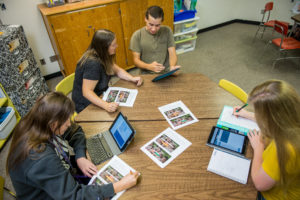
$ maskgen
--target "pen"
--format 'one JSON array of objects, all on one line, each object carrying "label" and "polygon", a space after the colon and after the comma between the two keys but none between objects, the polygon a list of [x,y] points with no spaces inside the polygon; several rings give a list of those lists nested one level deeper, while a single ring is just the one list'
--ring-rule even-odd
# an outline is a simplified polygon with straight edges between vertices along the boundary
[{"label": "pen", "polygon": [[244,108],[249,104],[247,103],[245,104],[240,108],[235,111],[238,112]]}]

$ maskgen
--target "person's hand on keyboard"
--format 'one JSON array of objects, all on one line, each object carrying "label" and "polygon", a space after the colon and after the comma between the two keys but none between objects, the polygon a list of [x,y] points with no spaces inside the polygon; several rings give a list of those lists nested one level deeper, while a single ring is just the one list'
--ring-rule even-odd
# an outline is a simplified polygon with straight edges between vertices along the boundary
[{"label": "person's hand on keyboard", "polygon": [[87,159],[83,157],[76,159],[76,161],[78,166],[83,173],[85,175],[91,178],[92,176],[96,174],[98,170],[96,166],[90,161]]}]

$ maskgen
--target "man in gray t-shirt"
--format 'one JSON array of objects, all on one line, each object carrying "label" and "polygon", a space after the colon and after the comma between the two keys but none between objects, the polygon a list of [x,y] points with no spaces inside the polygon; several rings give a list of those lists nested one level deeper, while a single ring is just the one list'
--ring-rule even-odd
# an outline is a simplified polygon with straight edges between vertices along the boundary
[{"label": "man in gray t-shirt", "polygon": [[132,35],[130,43],[130,50],[132,51],[133,55],[134,64],[138,67],[142,69],[142,73],[164,73],[170,70],[181,67],[177,65],[177,58],[172,30],[169,27],[161,25],[164,15],[163,11],[160,7],[156,6],[148,7],[145,17],[146,26],[138,30]]}]

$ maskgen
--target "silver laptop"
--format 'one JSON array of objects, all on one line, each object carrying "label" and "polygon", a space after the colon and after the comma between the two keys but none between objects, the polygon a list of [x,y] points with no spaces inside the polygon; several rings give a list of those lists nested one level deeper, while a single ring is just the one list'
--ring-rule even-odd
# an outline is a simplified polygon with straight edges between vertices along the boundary
[{"label": "silver laptop", "polygon": [[114,155],[118,155],[122,153],[133,139],[136,132],[135,131],[121,112],[120,112],[109,129],[109,130],[105,131],[87,139],[87,149],[93,163],[97,165],[106,160],[114,156]]}]

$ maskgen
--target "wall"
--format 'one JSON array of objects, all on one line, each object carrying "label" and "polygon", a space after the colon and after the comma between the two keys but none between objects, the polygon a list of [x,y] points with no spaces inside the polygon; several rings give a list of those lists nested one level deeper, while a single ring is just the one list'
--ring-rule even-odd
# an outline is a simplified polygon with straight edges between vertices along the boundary
[{"label": "wall", "polygon": [[[198,24],[198,28],[201,29],[226,22],[235,19],[239,19],[255,21],[261,21],[262,16],[260,12],[264,7],[266,3],[271,0],[198,0],[196,8],[198,13],[196,15],[200,17]],[[274,5],[273,9],[271,13],[271,19],[278,19],[289,22],[293,25],[293,21],[290,17],[294,15],[291,11],[296,1],[291,3],[291,0],[274,0]]]},{"label": "wall", "polygon": [[[37,62],[40,67],[41,71],[44,76],[50,74],[60,71],[58,63],[56,62],[51,63],[49,57],[55,55],[54,51],[49,38],[41,15],[37,7],[37,5],[45,2],[42,0],[0,0],[1,3],[5,3],[6,9],[5,11],[0,10],[0,18],[3,24],[21,24],[23,27],[28,40],[29,44],[32,49],[35,56]],[[46,62],[46,65],[41,65],[39,60],[44,58]]]},{"label": "wall", "polygon": [[[0,18],[4,24],[19,24],[23,25],[26,34],[30,45],[39,64],[43,75],[54,73],[59,71],[59,67],[57,62],[50,63],[49,57],[54,55],[53,49],[40,13],[36,5],[45,2],[43,0],[0,0],[0,2],[5,3],[7,9],[3,11],[0,10]],[[261,16],[260,11],[269,0],[198,0],[197,5],[197,13],[196,15],[200,17],[198,24],[198,28],[201,29],[215,25],[235,19],[240,19],[256,21],[261,21]],[[293,24],[293,21],[289,18],[293,15],[291,9],[295,3],[292,3],[291,0],[274,0],[274,8],[271,17],[287,21]],[[45,58],[46,64],[41,66],[39,62],[40,58]]]}]

